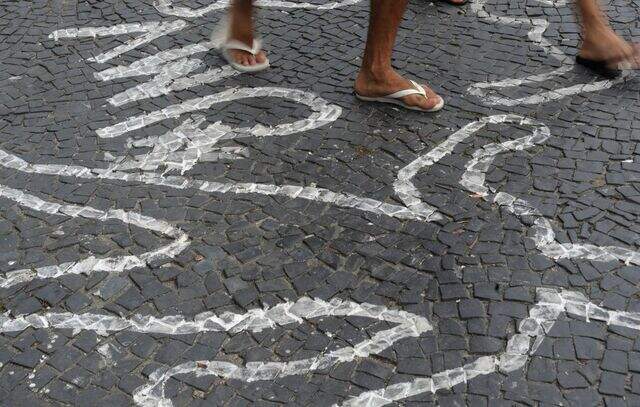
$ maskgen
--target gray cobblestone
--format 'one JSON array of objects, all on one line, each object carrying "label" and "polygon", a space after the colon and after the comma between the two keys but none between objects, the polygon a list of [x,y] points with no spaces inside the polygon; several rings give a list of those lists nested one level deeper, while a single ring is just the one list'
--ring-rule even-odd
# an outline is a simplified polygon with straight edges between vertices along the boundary
[{"label": "gray cobblestone", "polygon": [[[216,3],[196,0],[131,1],[125,2],[10,2],[0,7],[0,399],[3,405],[81,405],[128,406],[157,373],[195,362],[194,368],[167,378],[163,395],[174,405],[343,405],[364,394],[401,383],[431,379],[443,388],[388,401],[390,405],[490,406],[525,405],[638,405],[640,361],[637,245],[640,241],[637,82],[632,78],[602,89],[534,103],[496,104],[470,90],[479,83],[539,74],[569,66],[580,37],[570,4],[532,0],[525,3],[475,0],[461,8],[418,0],[411,0],[394,53],[394,64],[403,74],[428,83],[448,101],[442,113],[429,115],[354,101],[351,85],[359,65],[369,6],[363,1],[328,9],[314,7],[329,1],[311,0],[309,8],[262,7],[258,25],[273,67],[255,75],[229,75],[217,81],[187,82],[225,64],[207,42],[225,10],[204,11],[201,16],[180,16],[182,8],[195,9]],[[303,315],[279,324],[272,321],[297,313],[275,313],[275,319],[238,320],[222,330],[218,321],[186,333],[172,331],[180,322],[236,318],[305,299],[373,304],[390,312],[405,311],[396,323],[366,315]],[[288,366],[339,351],[342,359],[307,371],[252,382],[201,372],[211,360],[245,369],[263,361]],[[495,119],[504,113],[532,119],[549,129],[549,137],[528,147],[495,152],[477,187],[485,186],[489,194],[481,196],[460,182],[476,153],[532,134],[529,124]],[[136,86],[155,80],[159,66],[139,66],[141,75],[104,79],[149,57],[173,58],[174,69],[186,69],[187,63],[170,53],[196,43],[204,48],[186,57],[200,61],[166,92],[139,93]],[[483,126],[409,178],[421,203],[431,206],[440,218],[425,221],[394,187],[404,168],[476,121]],[[576,68],[542,82],[530,82],[485,93],[505,99],[539,97],[549,91],[597,81],[588,71]],[[206,137],[183,131],[191,144],[225,134],[189,163],[187,140],[161,160],[150,155],[179,126],[197,122]],[[192,100],[228,92],[247,87],[247,97],[144,122],[126,122],[163,109],[182,109]],[[542,287],[585,295],[591,306],[567,306],[549,323],[539,294]],[[529,341],[524,363],[509,372],[499,359],[537,317],[545,331]],[[606,6],[614,28],[627,38],[638,37],[636,8],[616,0]],[[431,324],[370,352],[358,345],[397,329],[414,314]],[[176,24],[180,27],[108,60],[105,53],[127,44],[153,22]],[[323,106],[340,108],[335,120],[298,131],[295,123],[280,135],[268,133],[276,126],[303,120]],[[54,324],[65,313],[110,317],[115,325],[138,320],[127,328]],[[559,256],[545,241],[550,230],[553,244],[603,246],[613,258],[584,253]],[[463,366],[495,356],[490,369],[459,384],[449,383]],[[567,56],[556,60],[527,33],[541,19],[549,22],[543,37]],[[280,88],[313,95],[312,101],[255,93],[257,88]],[[30,319],[29,325],[8,328],[8,323],[30,315],[48,315],[50,326]],[[160,331],[149,330],[148,318],[170,318]],[[95,27],[128,27],[136,32],[111,35]],[[175,253],[154,255],[153,251],[183,242]],[[506,193],[526,204],[505,204],[497,195]],[[17,270],[28,276],[14,284],[6,283]],[[72,29],[93,26],[96,36]],[[602,312],[631,312],[603,319]],[[348,347],[367,355],[350,358]],[[169,11],[156,7],[162,2],[175,5]],[[504,16],[524,21],[506,25]],[[72,205],[90,209],[75,214]]]}]

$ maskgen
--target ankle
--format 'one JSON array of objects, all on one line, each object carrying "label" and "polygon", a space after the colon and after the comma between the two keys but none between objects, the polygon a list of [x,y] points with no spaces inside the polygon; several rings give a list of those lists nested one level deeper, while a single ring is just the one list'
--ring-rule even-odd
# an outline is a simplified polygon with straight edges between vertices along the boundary
[{"label": "ankle", "polygon": [[369,82],[386,82],[390,78],[394,76],[395,72],[390,65],[383,65],[371,64],[365,65],[363,64],[359,73],[358,77]]},{"label": "ankle", "polygon": [[247,46],[251,47],[253,43],[253,33],[251,32],[247,32],[231,30],[230,34],[229,35],[229,39],[235,40],[247,45]]}]

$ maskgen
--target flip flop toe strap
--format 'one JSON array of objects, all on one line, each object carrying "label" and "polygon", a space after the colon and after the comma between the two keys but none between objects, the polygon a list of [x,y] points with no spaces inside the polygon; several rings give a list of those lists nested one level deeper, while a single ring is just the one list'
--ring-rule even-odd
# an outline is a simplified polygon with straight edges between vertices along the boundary
[{"label": "flip flop toe strap", "polygon": [[425,99],[429,99],[424,88],[412,80],[410,81],[414,87],[411,89],[400,90],[384,97],[394,99],[399,99],[411,95],[422,95]]},{"label": "flip flop toe strap", "polygon": [[251,54],[255,56],[261,51],[262,42],[258,39],[254,39],[251,47],[237,40],[231,39],[226,42],[222,47],[226,50],[237,50],[244,51]]}]

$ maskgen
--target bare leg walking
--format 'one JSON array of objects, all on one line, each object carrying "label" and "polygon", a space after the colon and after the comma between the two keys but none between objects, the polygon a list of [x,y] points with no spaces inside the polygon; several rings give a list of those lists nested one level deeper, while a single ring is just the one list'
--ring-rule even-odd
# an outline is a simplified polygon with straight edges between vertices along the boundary
[{"label": "bare leg walking", "polygon": [[[638,67],[638,52],[635,46],[627,42],[617,35],[610,26],[606,16],[599,6],[597,0],[576,0],[578,9],[579,16],[582,26],[582,44],[578,55],[584,60],[602,64],[605,67],[602,69],[615,68],[619,62],[628,62],[633,67]],[[582,63],[580,58],[577,60]]]},{"label": "bare leg walking", "polygon": [[[355,91],[358,96],[364,98],[380,98],[399,92],[407,96],[398,96],[394,98],[406,107],[424,110],[438,110],[445,102],[426,85],[417,85],[399,75],[391,66],[392,53],[400,23],[407,5],[408,0],[371,0],[370,20],[366,45],[361,68],[355,83]],[[253,33],[253,7],[252,0],[234,0],[231,9],[229,39],[251,48],[254,40]],[[266,60],[266,56],[263,50],[254,54],[245,50],[228,48],[227,52],[232,61],[245,67],[260,64]]]},{"label": "bare leg walking", "polygon": [[[234,0],[231,6],[230,17],[230,24],[229,39],[236,40],[250,48],[252,47],[254,38],[254,28],[253,19],[254,9],[252,4],[252,0]],[[235,62],[245,66],[251,66],[262,63],[266,60],[266,54],[262,50],[255,56],[246,51],[231,48],[228,52]]]},{"label": "bare leg walking", "polygon": [[[357,94],[365,96],[384,96],[400,90],[413,88],[412,83],[397,73],[392,67],[391,63],[392,53],[400,23],[409,0],[371,0],[370,20],[366,45],[361,68],[355,83],[355,90]],[[407,96],[401,99],[408,105],[426,109],[431,109],[442,103],[442,99],[429,88],[423,85],[427,96],[415,95]]]}]

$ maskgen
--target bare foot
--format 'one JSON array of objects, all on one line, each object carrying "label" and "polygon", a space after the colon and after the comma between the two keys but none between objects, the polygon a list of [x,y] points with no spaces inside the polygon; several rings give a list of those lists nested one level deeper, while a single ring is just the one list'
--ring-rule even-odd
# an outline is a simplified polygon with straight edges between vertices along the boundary
[{"label": "bare foot", "polygon": [[639,53],[637,47],[627,42],[617,35],[611,28],[604,24],[598,24],[591,26],[585,26],[584,31],[584,39],[579,53],[581,57],[591,60],[598,61],[608,61],[614,67],[621,62],[627,62],[633,67],[637,68],[640,64]]},{"label": "bare foot", "polygon": [[[229,48],[228,53],[234,61],[244,66],[251,66],[263,63],[267,60],[266,55],[262,50],[255,56],[248,52],[240,50],[230,49]],[[252,45],[245,44],[249,47]]]},{"label": "bare foot", "polygon": [[[248,48],[252,48],[254,40],[253,33],[253,26],[251,2],[235,5],[231,8],[230,15],[230,29],[229,40],[235,40],[245,44]],[[229,49],[228,54],[235,62],[244,66],[251,66],[263,63],[267,60],[266,54],[262,51],[258,52],[255,56],[248,52],[241,50],[233,49]]]},{"label": "bare foot", "polygon": [[[408,80],[404,78],[392,69],[389,68],[381,72],[375,73],[363,70],[361,70],[355,82],[355,92],[359,95],[369,97],[382,97],[401,90],[410,89],[414,88],[413,84]],[[429,110],[435,107],[442,102],[442,98],[427,86],[421,85],[425,91],[427,97],[418,94],[406,96],[400,99],[408,106],[414,106],[425,110]]]}]

